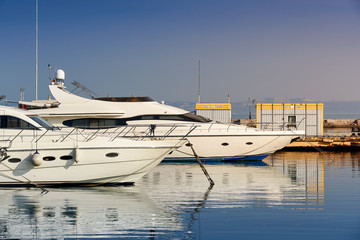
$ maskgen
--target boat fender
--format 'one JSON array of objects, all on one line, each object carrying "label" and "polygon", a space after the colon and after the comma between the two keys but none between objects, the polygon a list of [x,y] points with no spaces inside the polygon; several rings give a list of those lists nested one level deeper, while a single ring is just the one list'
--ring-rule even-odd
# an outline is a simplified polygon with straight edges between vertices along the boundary
[{"label": "boat fender", "polygon": [[40,166],[42,164],[43,160],[42,161],[42,156],[36,151],[33,155],[31,159],[32,164],[35,166]]},{"label": "boat fender", "polygon": [[75,148],[73,152],[75,162],[78,163],[79,161],[80,154],[79,150],[80,152],[79,148]]},{"label": "boat fender", "polygon": [[0,151],[0,162],[5,160],[11,156],[7,155],[7,153],[6,148],[1,148]]}]

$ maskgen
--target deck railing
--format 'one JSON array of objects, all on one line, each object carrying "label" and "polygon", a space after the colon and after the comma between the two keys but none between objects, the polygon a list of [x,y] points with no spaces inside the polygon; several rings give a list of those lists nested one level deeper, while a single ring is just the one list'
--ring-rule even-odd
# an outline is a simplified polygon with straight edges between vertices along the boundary
[{"label": "deck railing", "polygon": [[170,135],[175,131],[177,131],[176,137],[180,139],[185,139],[191,132],[195,130],[198,126],[194,124],[189,125],[169,124],[158,124],[156,125],[128,125],[111,128],[106,128],[89,129],[73,127],[68,127],[49,129],[40,127],[36,129],[23,128],[5,129],[2,135],[0,135],[0,149],[5,149],[10,148],[13,141],[20,137],[24,138],[28,138],[29,141],[36,143],[45,136],[52,136],[55,138],[51,141],[58,142],[62,142],[72,137],[74,141],[84,142],[88,142],[98,137],[102,137],[107,141],[111,142],[119,138],[129,138],[136,141],[141,140],[163,140],[169,137],[174,137],[174,135]]}]

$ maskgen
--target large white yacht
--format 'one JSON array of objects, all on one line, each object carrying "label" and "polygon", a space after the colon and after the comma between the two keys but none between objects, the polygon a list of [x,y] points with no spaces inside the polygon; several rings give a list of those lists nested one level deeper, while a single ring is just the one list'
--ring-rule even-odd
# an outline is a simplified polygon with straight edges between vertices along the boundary
[{"label": "large white yacht", "polygon": [[261,160],[276,151],[283,148],[295,139],[304,136],[304,132],[285,129],[281,131],[265,131],[244,126],[214,122],[193,114],[182,109],[159,103],[148,97],[110,97],[89,99],[75,95],[66,90],[64,85],[65,75],[64,71],[60,69],[56,73],[55,78],[51,80],[49,88],[55,100],[44,100],[28,102],[20,101],[18,107],[28,109],[41,116],[56,126],[62,127],[105,128],[110,127],[115,131],[136,134],[142,134],[138,126],[136,131],[131,125],[151,125],[152,137],[170,130],[160,126],[164,124],[186,125],[188,129],[174,127],[167,135],[174,137],[183,136],[190,128],[191,132],[187,137],[189,143],[170,153],[164,160],[187,161],[195,160],[191,145],[202,161],[248,160]]},{"label": "large white yacht", "polygon": [[43,119],[34,114],[30,114],[23,110],[9,107],[0,106],[0,185],[12,186],[23,185],[35,186],[42,185],[74,184],[81,185],[93,185],[131,183],[144,175],[154,167],[159,164],[168,153],[183,144],[185,140],[163,139],[146,139],[142,140],[122,138],[111,135],[102,135],[98,133],[82,132],[75,128],[70,131],[63,131],[54,127]]}]

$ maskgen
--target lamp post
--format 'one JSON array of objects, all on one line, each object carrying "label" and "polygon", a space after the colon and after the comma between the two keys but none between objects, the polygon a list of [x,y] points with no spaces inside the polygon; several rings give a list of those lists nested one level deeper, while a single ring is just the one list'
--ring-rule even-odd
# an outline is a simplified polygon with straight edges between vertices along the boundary
[{"label": "lamp post", "polygon": [[256,101],[256,99],[253,99],[252,102],[250,96],[248,99],[249,113],[249,119],[253,119],[251,117],[251,107]]}]

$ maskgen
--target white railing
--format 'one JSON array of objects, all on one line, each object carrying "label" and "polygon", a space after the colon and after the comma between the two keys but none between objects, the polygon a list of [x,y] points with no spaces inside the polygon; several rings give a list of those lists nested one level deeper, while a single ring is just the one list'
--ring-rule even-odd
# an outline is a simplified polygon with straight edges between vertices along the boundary
[{"label": "white railing", "polygon": [[137,141],[146,139],[155,140],[163,140],[167,138],[176,130],[176,136],[180,139],[185,139],[191,132],[195,130],[198,126],[194,124],[190,125],[185,125],[167,124],[169,125],[161,124],[156,125],[128,125],[112,128],[103,128],[91,129],[67,127],[50,129],[46,128],[28,129],[30,128],[8,129],[4,129],[5,133],[0,138],[0,148],[9,148],[14,140],[20,137],[24,138],[25,137],[29,139],[29,141],[36,143],[46,136],[52,136],[54,137],[52,141],[57,142],[62,142],[72,137],[72,140],[82,142],[87,142],[99,137],[103,137],[111,142],[118,138],[130,138]]},{"label": "white railing", "polygon": [[260,129],[264,131],[276,131],[281,130],[279,131],[293,130],[297,130],[302,123],[305,119],[306,118],[302,118],[299,122],[294,123],[282,122],[258,122],[250,123],[256,125]]}]

